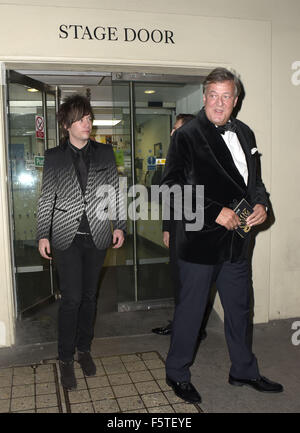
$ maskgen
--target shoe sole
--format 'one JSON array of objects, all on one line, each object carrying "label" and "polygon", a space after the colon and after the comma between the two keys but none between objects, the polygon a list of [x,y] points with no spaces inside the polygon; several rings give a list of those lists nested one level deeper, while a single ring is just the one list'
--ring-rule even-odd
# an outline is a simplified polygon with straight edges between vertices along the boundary
[{"label": "shoe sole", "polygon": [[80,362],[78,361],[77,361],[81,368],[85,376],[89,377],[97,375],[96,374],[97,370],[95,370],[95,372],[88,374],[85,372]]},{"label": "shoe sole", "polygon": [[153,330],[151,331],[157,335],[164,335],[162,336],[166,335],[170,335],[171,333],[171,331],[163,332],[155,331]]},{"label": "shoe sole", "polygon": [[72,391],[77,389],[77,384],[73,386],[69,387],[71,386],[67,386],[62,383],[61,384],[61,385],[64,389],[68,391]]},{"label": "shoe sole", "polygon": [[177,396],[184,401],[185,401],[192,404],[201,403],[201,397],[196,401],[194,400],[186,399],[179,395],[174,388],[171,382],[167,379],[166,380],[166,384],[172,388],[174,393],[175,393],[176,397]]},{"label": "shoe sole", "polygon": [[89,377],[96,376],[96,372],[94,373],[88,374],[83,371],[84,375],[87,377]]},{"label": "shoe sole", "polygon": [[266,393],[279,393],[283,392],[283,389],[279,390],[262,390],[258,389],[251,385],[250,384],[238,382],[231,379],[229,379],[228,382],[230,385],[239,387],[244,386],[248,386],[250,388],[254,389],[256,391]]}]

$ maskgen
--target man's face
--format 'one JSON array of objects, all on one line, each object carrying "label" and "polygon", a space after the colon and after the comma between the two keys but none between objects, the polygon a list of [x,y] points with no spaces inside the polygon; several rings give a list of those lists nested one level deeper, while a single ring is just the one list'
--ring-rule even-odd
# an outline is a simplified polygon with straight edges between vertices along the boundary
[{"label": "man's face", "polygon": [[213,123],[218,126],[224,125],[229,119],[233,110],[237,103],[238,97],[235,97],[235,86],[233,81],[226,81],[222,82],[218,82],[209,84],[203,97],[206,115],[209,120]]},{"label": "man's face", "polygon": [[90,136],[92,129],[92,119],[91,115],[86,115],[81,118],[81,119],[77,121],[72,123],[71,127],[67,129],[69,133],[69,138],[71,143],[76,146],[77,145],[81,146],[85,145]]},{"label": "man's face", "polygon": [[184,123],[182,119],[180,119],[176,121],[171,132],[171,136],[172,136],[176,129],[181,128],[179,127],[183,126]]}]

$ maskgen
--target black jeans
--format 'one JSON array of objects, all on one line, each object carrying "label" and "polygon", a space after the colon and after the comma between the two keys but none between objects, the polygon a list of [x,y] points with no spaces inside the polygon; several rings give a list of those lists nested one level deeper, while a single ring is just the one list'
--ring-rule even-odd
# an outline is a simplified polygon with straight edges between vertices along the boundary
[{"label": "black jeans", "polygon": [[60,306],[58,313],[58,351],[59,359],[65,362],[72,361],[76,349],[83,352],[90,350],[94,332],[94,325],[96,310],[96,299],[100,273],[106,254],[106,250],[100,250],[96,248],[90,235],[76,235],[70,247],[65,250],[53,250],[55,263],[57,268],[59,279],[59,286],[61,294]]}]

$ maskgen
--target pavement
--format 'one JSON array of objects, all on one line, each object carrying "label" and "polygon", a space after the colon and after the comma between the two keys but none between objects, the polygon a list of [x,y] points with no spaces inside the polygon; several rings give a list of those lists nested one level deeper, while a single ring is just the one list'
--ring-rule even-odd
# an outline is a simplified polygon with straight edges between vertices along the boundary
[{"label": "pavement", "polygon": [[[149,311],[121,313],[117,316],[120,324],[128,322],[132,325],[126,335],[96,337],[93,342],[92,353],[98,368],[97,377],[87,378],[83,376],[80,368],[75,369],[79,384],[78,390],[67,393],[60,385],[59,376],[56,341],[18,345],[0,349],[0,413],[13,412],[87,412],[100,413],[149,412],[210,414],[215,413],[300,413],[300,331],[298,337],[294,322],[300,322],[299,318],[279,320],[253,326],[253,351],[258,359],[261,374],[284,385],[284,392],[277,394],[260,393],[248,387],[235,387],[228,384],[228,374],[230,363],[223,330],[223,324],[213,310],[207,326],[207,338],[200,344],[192,368],[192,382],[202,396],[202,403],[198,405],[189,405],[179,400],[165,383],[164,361],[169,348],[170,336],[162,336],[151,333],[152,327],[165,325],[170,312],[162,310],[153,314]],[[135,330],[131,323],[137,323]]]}]

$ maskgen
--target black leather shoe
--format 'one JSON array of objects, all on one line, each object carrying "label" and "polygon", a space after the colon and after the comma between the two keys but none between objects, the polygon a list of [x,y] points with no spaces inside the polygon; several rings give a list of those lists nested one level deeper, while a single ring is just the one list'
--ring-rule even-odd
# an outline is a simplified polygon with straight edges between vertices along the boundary
[{"label": "black leather shoe", "polygon": [[68,390],[73,390],[77,388],[77,382],[75,377],[74,366],[74,361],[66,362],[64,362],[60,360],[59,362],[59,366],[61,375],[61,382],[62,386]]},{"label": "black leather shoe", "polygon": [[156,328],[152,329],[152,332],[155,333],[159,335],[167,335],[171,334],[172,328],[172,322],[170,322],[167,326],[163,327]]},{"label": "black leather shoe", "polygon": [[261,392],[274,393],[278,393],[283,391],[283,387],[281,384],[274,382],[270,381],[270,380],[263,376],[261,376],[257,379],[252,380],[242,379],[237,379],[229,375],[229,379],[228,381],[231,385],[236,386],[245,386],[243,385],[249,386],[256,390]]},{"label": "black leather shoe", "polygon": [[85,376],[94,376],[96,373],[96,366],[91,356],[90,352],[79,352],[78,350],[78,362],[80,365],[82,369]]},{"label": "black leather shoe", "polygon": [[189,382],[178,382],[171,380],[167,375],[166,380],[166,382],[173,390],[176,395],[182,399],[190,403],[200,403],[201,401],[201,397],[193,385]]}]

